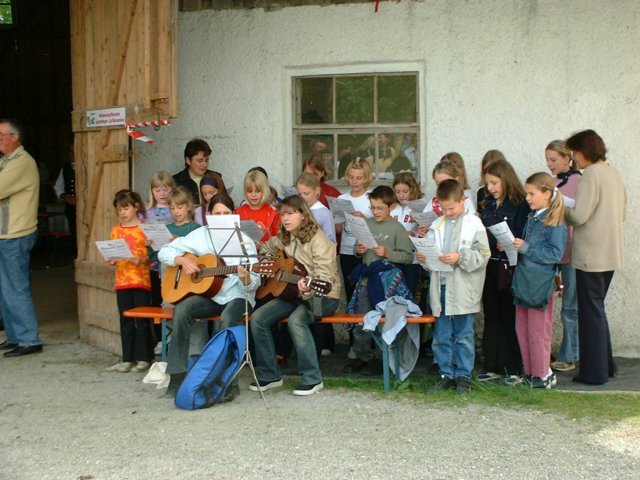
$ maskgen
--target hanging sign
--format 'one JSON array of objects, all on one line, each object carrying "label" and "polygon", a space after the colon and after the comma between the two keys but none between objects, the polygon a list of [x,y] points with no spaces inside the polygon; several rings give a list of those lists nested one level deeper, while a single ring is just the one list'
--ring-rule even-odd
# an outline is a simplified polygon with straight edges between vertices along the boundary
[{"label": "hanging sign", "polygon": [[126,107],[117,107],[113,108],[96,110],[91,110],[87,111],[87,128],[99,128],[117,126],[125,126],[126,122]]}]

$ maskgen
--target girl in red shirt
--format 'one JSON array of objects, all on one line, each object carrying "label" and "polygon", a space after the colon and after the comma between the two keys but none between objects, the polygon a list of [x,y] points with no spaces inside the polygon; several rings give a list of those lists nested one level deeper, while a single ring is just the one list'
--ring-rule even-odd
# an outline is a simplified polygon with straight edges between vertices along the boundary
[{"label": "girl in red shirt", "polygon": [[269,204],[270,188],[267,177],[261,172],[257,170],[252,170],[246,174],[244,182],[244,191],[246,202],[235,210],[242,220],[254,220],[263,232],[262,242],[266,242],[270,237],[277,237],[280,224],[280,217],[274,208]]}]

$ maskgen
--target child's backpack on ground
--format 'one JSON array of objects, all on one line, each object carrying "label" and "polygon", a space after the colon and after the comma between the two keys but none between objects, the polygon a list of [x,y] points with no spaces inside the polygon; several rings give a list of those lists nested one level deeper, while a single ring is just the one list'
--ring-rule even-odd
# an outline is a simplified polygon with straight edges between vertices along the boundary
[{"label": "child's backpack on ground", "polygon": [[225,329],[216,334],[205,346],[200,355],[195,355],[190,358],[190,365],[186,376],[177,393],[174,404],[179,408],[187,410],[192,410],[210,407],[217,403],[222,403],[232,378],[242,363],[246,347],[245,326],[241,325]]}]

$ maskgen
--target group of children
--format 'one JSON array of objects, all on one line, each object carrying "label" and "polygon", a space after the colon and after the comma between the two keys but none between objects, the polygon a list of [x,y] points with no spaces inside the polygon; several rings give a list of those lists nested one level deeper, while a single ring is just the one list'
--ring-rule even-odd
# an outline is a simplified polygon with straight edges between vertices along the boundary
[{"label": "group of children", "polygon": [[[282,386],[282,375],[276,359],[277,346],[272,328],[288,316],[287,328],[296,352],[301,381],[295,395],[309,395],[324,388],[316,355],[333,348],[333,327],[315,324],[315,319],[335,313],[341,297],[340,263],[349,311],[365,313],[393,295],[414,301],[424,271],[429,271],[429,305],[436,319],[432,347],[441,377],[430,390],[454,389],[463,394],[470,391],[476,351],[474,324],[476,313],[484,309],[483,353],[485,366],[476,378],[481,381],[503,378],[510,384],[527,380],[533,388],[550,388],[557,382],[551,367],[563,372],[574,368],[578,359],[575,284],[568,261],[569,234],[564,222],[563,191],[571,198],[581,175],[573,167],[563,141],[549,143],[544,154],[554,176],[541,172],[530,176],[523,185],[504,156],[497,150],[488,151],[481,164],[482,186],[474,193],[470,188],[462,156],[454,152],[445,155],[432,171],[437,195],[425,200],[418,182],[410,172],[397,173],[391,186],[370,187],[374,177],[366,159],[353,159],[344,172],[348,191],[342,194],[324,182],[328,172],[321,155],[308,156],[295,186],[298,193],[278,202],[263,168],[250,169],[244,180],[244,203],[235,210],[220,175],[205,169],[199,178],[190,177],[198,183],[201,204],[195,207],[193,191],[176,185],[168,172],[156,172],[150,182],[150,203],[146,209],[139,195],[126,189],[117,193],[114,201],[121,223],[112,229],[111,238],[125,238],[135,257],[116,262],[116,286],[119,312],[141,305],[160,305],[160,263],[138,226],[142,221],[164,222],[174,236],[186,238],[163,247],[158,258],[168,265],[185,265],[187,274],[196,272],[199,266],[182,260],[184,253],[215,253],[204,238],[206,215],[223,205],[225,213],[235,212],[243,220],[254,220],[264,232],[256,251],[274,256],[293,257],[306,268],[306,275],[297,282],[298,294],[292,301],[272,298],[255,305],[251,325],[256,356],[258,381],[249,390],[260,391]],[[146,370],[153,356],[150,327],[142,321],[121,317],[123,362],[115,367],[118,371]],[[364,218],[378,246],[367,249],[344,224],[336,224],[326,197],[337,197],[352,202],[355,217]],[[355,356],[344,367],[346,373],[381,370],[369,336],[358,325],[350,332]],[[558,360],[551,366],[551,332],[556,276],[560,271],[565,285],[562,314],[564,337]],[[254,295],[259,282],[256,275],[243,269],[225,278],[224,282],[236,282],[237,296],[211,298],[218,315],[232,299]],[[169,359],[170,391],[174,394],[187,371],[183,336]],[[506,221],[515,238],[514,247],[518,254],[518,266],[511,265],[504,248],[486,228]],[[423,253],[416,254],[410,236],[424,237],[440,251],[439,261],[449,267],[447,271],[429,270]],[[173,322],[181,315],[189,328],[202,310],[182,308],[179,302]],[[329,286],[326,297],[315,296],[308,279],[326,282]],[[431,224],[419,226],[413,216],[421,199],[421,213],[431,213]],[[226,324],[239,323],[244,312],[237,308]],[[195,152],[207,160],[211,150]]]}]

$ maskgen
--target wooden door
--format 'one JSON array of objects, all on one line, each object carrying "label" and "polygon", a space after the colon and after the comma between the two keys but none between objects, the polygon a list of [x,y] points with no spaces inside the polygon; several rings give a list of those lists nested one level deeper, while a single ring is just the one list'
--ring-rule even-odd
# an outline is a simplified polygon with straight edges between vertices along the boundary
[{"label": "wooden door", "polygon": [[125,127],[91,128],[87,126],[88,112],[106,108],[125,107],[127,120],[131,122],[162,120],[177,116],[177,0],[71,0],[71,27],[73,98],[72,122],[75,145],[78,224],[78,255],[75,265],[75,276],[78,287],[78,311],[81,339],[89,344],[115,352],[121,352],[118,315],[114,287],[114,269],[103,262],[93,243],[97,240],[109,239],[110,227],[117,221],[112,204],[114,192],[131,185],[129,162],[135,161],[129,147],[129,139]]}]

